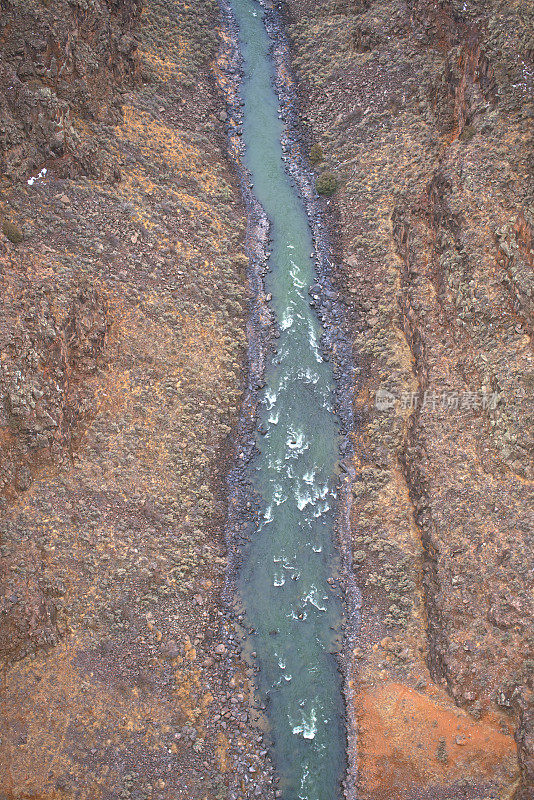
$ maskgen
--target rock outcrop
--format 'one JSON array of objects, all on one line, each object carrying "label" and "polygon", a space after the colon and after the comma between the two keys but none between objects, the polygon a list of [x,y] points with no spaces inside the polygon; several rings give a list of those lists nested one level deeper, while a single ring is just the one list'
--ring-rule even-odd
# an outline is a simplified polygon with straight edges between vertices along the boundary
[{"label": "rock outcrop", "polygon": [[[142,0],[53,0],[46,2],[3,0],[0,21],[0,41],[2,45],[0,69],[0,168],[4,179],[11,180],[34,174],[53,159],[55,175],[72,176],[81,172],[98,173],[99,158],[98,126],[117,124],[121,114],[121,91],[135,80],[138,64],[135,30],[140,18]],[[82,130],[87,124],[92,130],[93,138],[84,137]]]}]

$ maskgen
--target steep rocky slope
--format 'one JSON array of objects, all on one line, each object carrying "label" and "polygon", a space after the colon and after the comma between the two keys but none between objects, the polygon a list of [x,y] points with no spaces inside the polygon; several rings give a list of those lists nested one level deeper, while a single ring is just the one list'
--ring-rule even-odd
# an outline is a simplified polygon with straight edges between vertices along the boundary
[{"label": "steep rocky slope", "polygon": [[[31,170],[44,164],[47,158],[53,158],[55,176],[69,176],[81,172],[97,174],[95,161],[104,169],[104,160],[99,158],[98,138],[99,124],[114,124],[119,120],[121,103],[120,90],[134,79],[138,67],[136,39],[132,34],[139,20],[142,0],[74,0],[70,2],[38,2],[34,0],[3,0],[1,5],[0,34],[2,57],[0,64],[0,164],[4,178],[13,179],[24,177]],[[82,118],[92,130],[93,138],[83,137],[79,128]]]},{"label": "steep rocky slope", "polygon": [[0,13],[0,126],[1,189],[0,278],[1,291],[0,454],[0,656],[2,660],[0,787],[1,798],[222,798],[239,788],[241,798],[261,786],[259,732],[250,726],[250,687],[218,600],[224,580],[224,488],[228,443],[240,406],[245,339],[246,288],[243,208],[226,156],[222,101],[216,92],[213,66],[218,40],[218,10],[213,0],[188,5],[180,0],[148,0],[144,3],[95,0],[2,1]]},{"label": "steep rocky slope", "polygon": [[363,594],[361,645],[353,652],[353,738],[358,753],[362,799],[532,797],[534,778],[532,711],[532,437],[532,221],[527,170],[532,113],[532,2],[333,0],[288,0],[288,20],[309,143],[318,173],[333,171],[341,185],[334,199],[325,202],[341,265],[338,282],[350,321],[356,366],[352,528],[354,570]]}]

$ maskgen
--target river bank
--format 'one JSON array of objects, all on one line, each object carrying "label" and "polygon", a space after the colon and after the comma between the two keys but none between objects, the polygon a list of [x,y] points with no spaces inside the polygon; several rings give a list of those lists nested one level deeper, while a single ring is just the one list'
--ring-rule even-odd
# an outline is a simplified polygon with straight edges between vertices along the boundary
[{"label": "river bank", "polygon": [[[270,238],[266,238],[269,224],[253,193],[251,178],[243,166],[243,148],[240,138],[243,121],[239,92],[241,74],[238,31],[230,6],[225,6],[227,24],[220,61],[219,83],[226,94],[229,114],[228,125],[230,150],[240,177],[242,190],[249,210],[248,236],[252,295],[251,314],[248,330],[250,345],[250,366],[247,396],[245,400],[238,448],[239,459],[229,478],[231,489],[230,515],[227,530],[229,547],[233,555],[233,567],[229,580],[229,599],[233,602],[237,578],[242,560],[242,550],[248,539],[248,531],[254,526],[257,500],[251,487],[247,467],[255,451],[254,433],[259,423],[258,414],[265,384],[264,368],[280,334],[273,327],[269,304],[270,296],[266,291],[264,281],[268,268]],[[276,87],[285,128],[282,140],[283,151],[288,153],[286,168],[295,180],[296,189],[301,197],[305,196],[306,209],[312,228],[317,280],[326,287],[330,251],[325,230],[321,225],[319,208],[314,195],[311,173],[306,168],[304,159],[296,157],[292,149],[297,146],[298,132],[291,129],[290,118],[293,101],[287,87],[278,81]],[[335,308],[335,295],[330,290],[325,308],[319,308],[318,312],[327,333],[321,344],[325,357],[333,361],[336,375],[346,375],[350,370],[344,370],[341,362],[349,353],[343,345],[343,331],[331,323],[333,319],[339,320],[339,309]],[[274,61],[278,78],[282,75],[283,65],[287,65],[288,53],[279,21],[270,9],[267,13],[267,28],[277,54]],[[343,437],[342,456],[346,456],[348,445],[346,434],[350,426],[350,404],[346,402],[347,392],[336,387],[336,411],[342,407],[346,410],[342,420]],[[238,601],[236,608],[239,619],[243,620],[243,605]],[[340,590],[347,583],[338,576]],[[316,307],[321,304],[312,299],[311,304]]]}]

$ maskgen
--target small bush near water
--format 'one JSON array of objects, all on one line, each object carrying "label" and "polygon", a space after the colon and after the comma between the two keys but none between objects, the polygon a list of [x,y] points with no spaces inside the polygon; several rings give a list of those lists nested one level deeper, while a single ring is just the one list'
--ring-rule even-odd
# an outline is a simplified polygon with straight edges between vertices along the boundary
[{"label": "small bush near water", "polygon": [[317,178],[315,184],[316,191],[321,195],[333,195],[337,189],[339,184],[337,177],[331,172],[322,172]]},{"label": "small bush near water", "polygon": [[311,164],[315,166],[323,160],[323,151],[319,143],[314,143],[310,149],[310,160]]}]

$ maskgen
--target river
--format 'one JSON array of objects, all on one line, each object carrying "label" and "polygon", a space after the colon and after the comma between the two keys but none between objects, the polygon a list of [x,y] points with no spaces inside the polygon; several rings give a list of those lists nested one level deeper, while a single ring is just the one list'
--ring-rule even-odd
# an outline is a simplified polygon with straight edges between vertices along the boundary
[{"label": "river", "polygon": [[337,483],[334,470],[339,457],[339,422],[333,410],[334,379],[331,367],[321,354],[322,327],[309,302],[308,290],[315,280],[312,233],[303,203],[284,165],[279,101],[274,88],[274,70],[261,6],[254,0],[230,0],[238,27],[244,75],[240,90],[243,103],[243,160],[253,185],[253,192],[270,221],[272,246],[266,283],[280,336],[276,341],[276,354],[267,362],[255,454],[249,465],[249,480],[260,503],[258,522],[248,544],[243,549],[237,586],[246,610],[246,621],[253,630],[253,646],[257,656],[260,694],[267,704],[274,760],[284,800],[335,800],[339,795],[345,760],[345,735],[341,681],[333,651],[342,614],[341,600],[332,580],[336,562],[333,527]]}]

